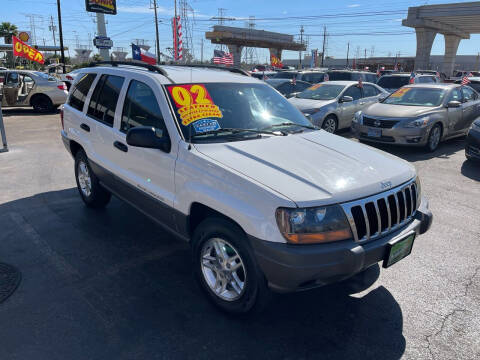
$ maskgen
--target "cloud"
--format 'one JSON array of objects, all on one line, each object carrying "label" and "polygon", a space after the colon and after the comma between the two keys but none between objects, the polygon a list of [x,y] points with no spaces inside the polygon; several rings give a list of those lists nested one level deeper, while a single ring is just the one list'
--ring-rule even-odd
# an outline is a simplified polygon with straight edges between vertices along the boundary
[{"label": "cloud", "polygon": [[360,4],[351,4],[349,5],[346,6],[350,8],[360,7]]}]

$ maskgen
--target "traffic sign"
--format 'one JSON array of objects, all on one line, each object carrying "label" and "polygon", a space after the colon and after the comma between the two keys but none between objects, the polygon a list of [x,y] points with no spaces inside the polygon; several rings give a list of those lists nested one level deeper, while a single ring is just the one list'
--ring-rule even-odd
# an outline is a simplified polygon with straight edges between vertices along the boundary
[{"label": "traffic sign", "polygon": [[113,47],[113,42],[110,38],[101,36],[96,36],[93,40],[94,45],[99,49],[109,49]]}]

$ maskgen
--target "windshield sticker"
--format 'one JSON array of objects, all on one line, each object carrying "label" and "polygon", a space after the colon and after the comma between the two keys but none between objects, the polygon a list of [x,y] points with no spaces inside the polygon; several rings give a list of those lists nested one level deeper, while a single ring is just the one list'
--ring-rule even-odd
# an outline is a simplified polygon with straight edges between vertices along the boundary
[{"label": "windshield sticker", "polygon": [[395,92],[392,94],[391,93],[391,97],[401,97],[413,88],[401,88],[399,89]]},{"label": "windshield sticker", "polygon": [[319,83],[317,84],[316,84],[308,88],[308,90],[315,90],[324,85],[320,83]]},{"label": "windshield sticker", "polygon": [[196,133],[198,134],[216,130],[220,129],[220,126],[217,120],[213,119],[202,119],[204,120],[199,120],[193,123],[192,125],[194,128]]},{"label": "windshield sticker", "polygon": [[182,121],[182,125],[186,126],[198,120],[213,117],[222,118],[223,114],[217,105],[215,105],[205,86],[200,84],[195,84],[193,85],[185,85],[169,86],[168,89],[174,101],[181,119]]}]

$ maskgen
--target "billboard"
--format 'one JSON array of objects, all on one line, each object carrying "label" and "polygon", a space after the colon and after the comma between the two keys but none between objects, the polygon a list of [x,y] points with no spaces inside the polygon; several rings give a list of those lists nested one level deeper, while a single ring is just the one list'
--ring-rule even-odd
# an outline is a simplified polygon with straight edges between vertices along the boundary
[{"label": "billboard", "polygon": [[117,13],[116,0],[85,0],[86,6],[86,11],[89,12],[94,12],[107,14],[112,15],[116,15]]}]

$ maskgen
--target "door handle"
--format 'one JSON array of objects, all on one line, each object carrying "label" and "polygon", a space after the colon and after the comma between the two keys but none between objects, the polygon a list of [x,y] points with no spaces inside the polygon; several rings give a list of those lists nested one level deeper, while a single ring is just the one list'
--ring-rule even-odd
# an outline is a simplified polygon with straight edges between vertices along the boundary
[{"label": "door handle", "polygon": [[83,123],[80,125],[80,128],[87,132],[90,132],[90,127],[87,125]]},{"label": "door handle", "polygon": [[115,147],[121,151],[126,152],[128,152],[128,147],[124,144],[118,141],[115,141],[113,144]]}]

